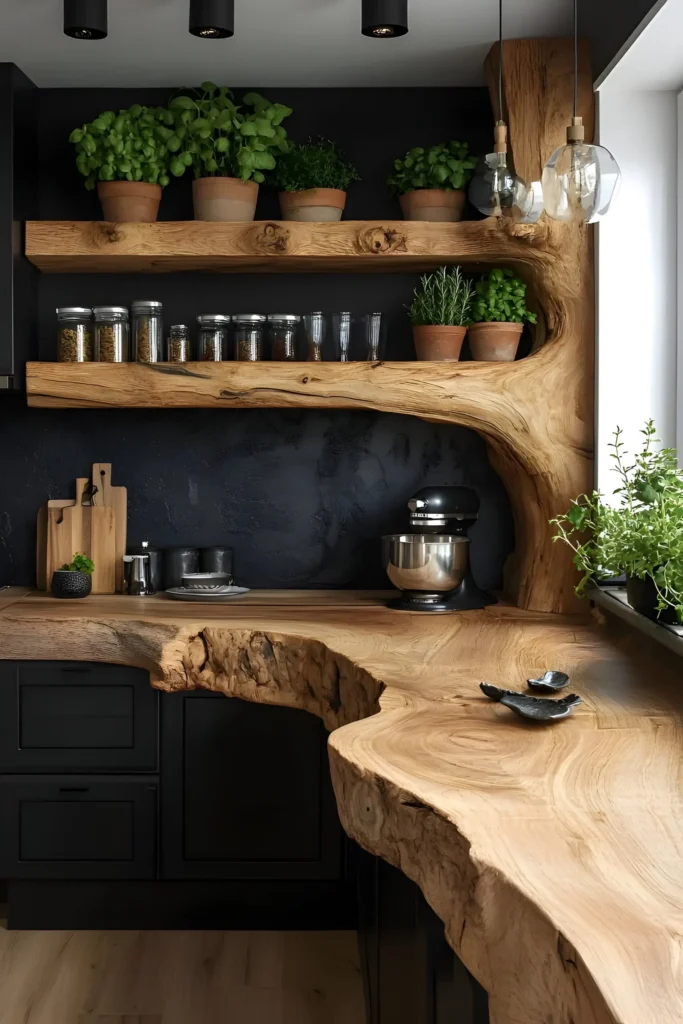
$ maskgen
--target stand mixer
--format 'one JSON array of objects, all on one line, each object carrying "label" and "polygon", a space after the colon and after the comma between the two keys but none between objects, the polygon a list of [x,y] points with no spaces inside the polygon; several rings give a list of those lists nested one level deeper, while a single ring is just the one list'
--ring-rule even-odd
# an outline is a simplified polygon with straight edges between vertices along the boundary
[{"label": "stand mixer", "polygon": [[426,612],[443,612],[483,608],[497,600],[476,586],[469,564],[469,529],[478,519],[479,502],[476,491],[462,486],[424,487],[408,501],[410,533],[387,535],[382,538],[383,563],[390,580],[402,593],[399,599],[390,602],[390,606],[403,610]]}]

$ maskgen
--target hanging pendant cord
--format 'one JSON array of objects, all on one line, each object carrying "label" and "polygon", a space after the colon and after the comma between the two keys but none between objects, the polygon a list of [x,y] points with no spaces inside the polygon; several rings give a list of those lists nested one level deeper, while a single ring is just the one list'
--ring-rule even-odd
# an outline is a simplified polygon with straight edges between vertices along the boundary
[{"label": "hanging pendant cord", "polygon": [[502,81],[503,79],[503,0],[499,0],[499,72],[498,91],[499,113],[499,121],[503,121]]},{"label": "hanging pendant cord", "polygon": [[578,0],[574,0],[574,90],[573,113],[575,119],[577,115],[578,99]]}]

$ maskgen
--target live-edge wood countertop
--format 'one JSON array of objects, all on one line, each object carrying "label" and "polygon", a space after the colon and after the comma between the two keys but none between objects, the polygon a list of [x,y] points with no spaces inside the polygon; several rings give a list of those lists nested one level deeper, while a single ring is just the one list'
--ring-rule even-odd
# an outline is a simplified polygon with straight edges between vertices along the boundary
[{"label": "live-edge wood countertop", "polygon": [[[169,691],[203,687],[254,701],[298,707],[321,716],[331,730],[330,761],[340,814],[345,830],[365,848],[391,862],[416,881],[445,925],[448,941],[489,993],[491,1024],[678,1024],[683,1021],[683,727],[683,688],[678,658],[639,635],[581,617],[524,612],[504,605],[453,615],[419,615],[388,610],[381,595],[366,592],[258,591],[233,604],[182,604],[163,598],[91,597],[84,601],[62,601],[16,589],[0,593],[0,656],[4,659],[77,659],[137,665],[150,671],[154,685]],[[516,688],[547,667],[566,670],[583,703],[568,720],[549,726],[529,726],[479,693],[480,679]]]}]

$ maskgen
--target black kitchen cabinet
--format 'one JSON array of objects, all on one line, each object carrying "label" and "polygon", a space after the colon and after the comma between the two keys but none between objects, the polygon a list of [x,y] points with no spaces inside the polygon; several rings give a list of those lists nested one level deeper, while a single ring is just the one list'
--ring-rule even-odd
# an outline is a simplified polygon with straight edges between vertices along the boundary
[{"label": "black kitchen cabinet", "polygon": [[202,691],[164,696],[162,700],[161,877],[181,879],[334,879],[340,876],[342,837],[329,775],[325,731],[320,720],[303,711],[253,704]]}]

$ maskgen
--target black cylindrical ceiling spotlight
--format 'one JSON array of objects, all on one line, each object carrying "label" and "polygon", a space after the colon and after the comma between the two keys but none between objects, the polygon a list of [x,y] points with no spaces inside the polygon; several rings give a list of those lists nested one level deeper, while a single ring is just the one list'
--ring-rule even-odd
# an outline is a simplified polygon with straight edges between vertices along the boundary
[{"label": "black cylindrical ceiling spotlight", "polygon": [[362,33],[367,36],[378,38],[391,38],[405,35],[408,31],[408,0],[362,0]]},{"label": "black cylindrical ceiling spotlight", "polygon": [[87,40],[103,39],[108,35],[107,12],[107,0],[64,0],[64,34],[73,38]]},{"label": "black cylindrical ceiling spotlight", "polygon": [[234,33],[234,0],[191,0],[189,28],[190,33],[201,38],[218,39],[231,37]]}]

